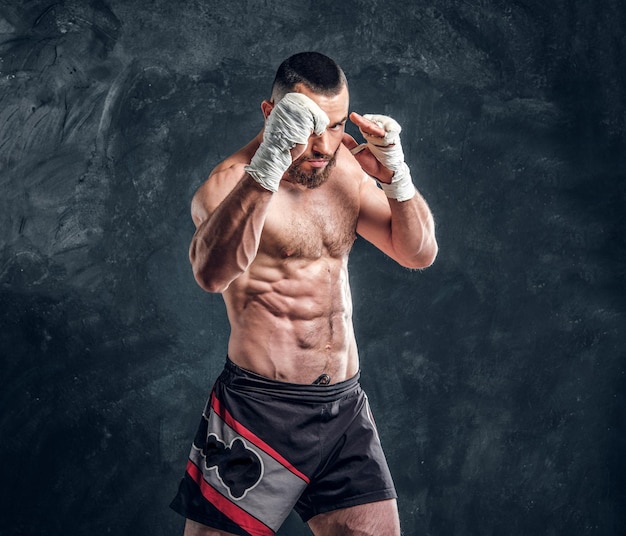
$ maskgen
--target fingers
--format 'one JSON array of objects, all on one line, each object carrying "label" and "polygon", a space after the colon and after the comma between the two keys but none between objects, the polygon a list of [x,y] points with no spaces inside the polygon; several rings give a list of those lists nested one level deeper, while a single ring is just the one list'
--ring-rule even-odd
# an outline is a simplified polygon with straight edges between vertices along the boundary
[{"label": "fingers", "polygon": [[327,114],[311,99],[304,94],[296,93],[288,93],[274,106],[266,122],[266,131],[269,136],[276,131],[278,143],[282,140],[287,140],[293,143],[306,144],[310,135],[314,132],[317,136],[324,132],[329,122]]},{"label": "fingers", "polygon": [[352,112],[349,117],[352,122],[363,132],[375,136],[380,137],[384,137],[386,132],[384,128],[378,124],[370,120],[355,112]]},{"label": "fingers", "polygon": [[308,113],[313,121],[312,131],[317,135],[321,135],[328,125],[329,119],[327,115],[319,106],[315,101],[303,94],[299,93],[288,93],[283,99],[283,100],[287,99],[294,105],[298,107],[300,112]]},{"label": "fingers", "polygon": [[320,134],[326,129],[329,120],[327,114],[310,98],[298,93],[289,93],[274,106],[267,116],[263,133],[263,139],[248,165],[244,168],[247,173],[262,186],[268,190],[274,192],[278,191],[282,177],[291,164],[305,151],[311,133]]}]

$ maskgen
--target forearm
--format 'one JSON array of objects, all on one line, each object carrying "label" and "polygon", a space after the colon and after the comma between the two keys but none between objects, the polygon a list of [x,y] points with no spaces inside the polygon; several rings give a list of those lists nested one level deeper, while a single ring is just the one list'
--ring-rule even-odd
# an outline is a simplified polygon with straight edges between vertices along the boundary
[{"label": "forearm", "polygon": [[211,215],[199,225],[192,239],[190,249],[190,259],[196,280],[201,287],[210,292],[221,292],[227,288],[232,281],[246,271],[256,256],[267,212],[273,193],[263,188],[246,174],[230,193]]},{"label": "forearm", "polygon": [[[197,228],[190,247],[190,258],[196,279],[200,286],[209,292],[223,292],[231,282],[245,272],[256,257],[270,201],[274,193],[278,191],[283,175],[292,163],[292,151],[298,144],[306,145],[312,132],[320,136],[325,130],[329,120],[325,112],[310,98],[300,93],[287,93],[271,110],[266,117],[262,139],[249,163],[244,166],[245,174],[214,211],[208,211],[207,206],[212,205],[208,199],[197,203],[204,212],[195,219]],[[219,181],[213,189],[220,192]]]},{"label": "forearm", "polygon": [[[379,212],[380,204],[373,203],[368,205],[372,215],[378,213],[380,218],[373,217],[363,228],[383,250],[403,266],[411,268],[425,268],[433,263],[438,251],[432,214],[426,202],[413,184],[409,167],[405,162],[399,134],[402,129],[397,122],[388,116],[369,114],[363,116],[353,113],[351,117],[367,141],[366,145],[357,146],[353,139],[349,145],[353,154],[366,173],[375,178],[386,195],[389,209],[385,206],[384,212]],[[376,197],[381,199],[377,192]]]},{"label": "forearm", "polygon": [[426,202],[417,190],[411,199],[404,201],[398,201],[394,199],[388,199],[391,212],[390,237],[391,245],[394,252],[394,256],[403,266],[411,268],[424,268],[431,265],[434,261],[438,251],[435,233],[435,226],[432,214]]}]

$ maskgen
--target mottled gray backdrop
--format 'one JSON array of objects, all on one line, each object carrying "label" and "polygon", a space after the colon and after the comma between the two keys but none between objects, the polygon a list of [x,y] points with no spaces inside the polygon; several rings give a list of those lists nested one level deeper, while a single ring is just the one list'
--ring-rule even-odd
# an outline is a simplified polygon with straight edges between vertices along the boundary
[{"label": "mottled gray backdrop", "polygon": [[[437,220],[440,254],[434,266],[420,273],[401,269],[362,240],[356,242],[350,264],[363,375],[400,495],[402,525],[407,536],[616,535],[625,528],[625,346],[626,5],[621,0],[420,0],[212,1],[0,0],[0,535],[176,535],[183,521],[169,509],[204,401],[225,357],[228,329],[221,297],[206,294],[195,285],[186,256],[193,228],[189,213],[190,197],[216,163],[250,139],[262,125],[259,103],[267,96],[277,64],[293,52],[315,49],[337,58],[350,79],[353,111],[389,114],[401,122],[406,155],[416,183],[430,203]],[[293,515],[279,534],[309,534]]]}]

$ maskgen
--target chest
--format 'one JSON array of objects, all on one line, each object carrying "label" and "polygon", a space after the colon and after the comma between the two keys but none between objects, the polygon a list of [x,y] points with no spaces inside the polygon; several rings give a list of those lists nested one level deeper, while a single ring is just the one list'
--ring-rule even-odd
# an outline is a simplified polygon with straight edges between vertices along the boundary
[{"label": "chest", "polygon": [[266,221],[261,242],[261,248],[273,257],[284,258],[307,258],[316,259],[323,256],[340,257],[348,254],[356,237],[356,226],[359,209],[357,193],[329,189],[324,192],[308,191],[294,195],[287,192],[275,199]]}]

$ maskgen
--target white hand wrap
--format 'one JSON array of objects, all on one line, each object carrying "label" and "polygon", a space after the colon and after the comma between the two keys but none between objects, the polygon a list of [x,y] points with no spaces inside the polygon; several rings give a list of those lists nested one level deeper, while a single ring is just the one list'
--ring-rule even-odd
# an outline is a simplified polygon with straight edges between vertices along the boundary
[{"label": "white hand wrap", "polygon": [[328,125],[329,119],[325,112],[312,100],[303,94],[297,93],[287,93],[274,107],[266,120],[263,140],[249,164],[244,168],[247,173],[263,187],[273,192],[278,191],[281,178],[292,162],[290,151],[296,144],[307,144],[312,132],[318,135],[322,134]]},{"label": "white hand wrap", "polygon": [[385,115],[366,114],[362,116],[385,129],[385,134],[383,138],[360,132],[367,141],[367,147],[380,163],[394,173],[390,184],[378,181],[387,196],[402,202],[412,198],[416,192],[408,167],[404,160],[404,156],[400,140],[401,126],[393,119]]}]

